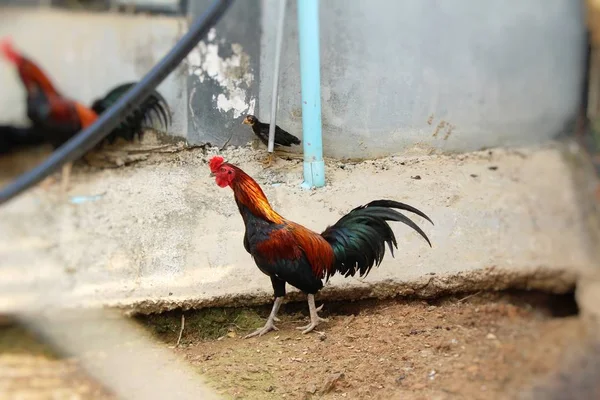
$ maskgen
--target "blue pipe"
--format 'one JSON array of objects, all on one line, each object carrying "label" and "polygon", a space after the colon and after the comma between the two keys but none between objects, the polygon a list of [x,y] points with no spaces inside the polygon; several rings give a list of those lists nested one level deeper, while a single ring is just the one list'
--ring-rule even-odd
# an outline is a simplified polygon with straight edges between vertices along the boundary
[{"label": "blue pipe", "polygon": [[319,22],[319,0],[297,0],[299,39],[302,104],[303,141],[304,159],[304,181],[302,186],[306,188],[321,187],[325,186],[325,172],[323,154],[321,116],[320,79],[320,63]]}]

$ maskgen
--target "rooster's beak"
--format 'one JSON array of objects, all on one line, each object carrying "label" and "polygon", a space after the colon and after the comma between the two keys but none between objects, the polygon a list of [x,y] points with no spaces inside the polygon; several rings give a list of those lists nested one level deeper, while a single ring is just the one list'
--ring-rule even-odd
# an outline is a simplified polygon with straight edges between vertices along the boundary
[{"label": "rooster's beak", "polygon": [[250,122],[247,118],[243,120],[242,124],[250,124]]},{"label": "rooster's beak", "polygon": [[209,177],[213,178],[211,177],[215,177],[215,174],[211,172],[209,176]]}]

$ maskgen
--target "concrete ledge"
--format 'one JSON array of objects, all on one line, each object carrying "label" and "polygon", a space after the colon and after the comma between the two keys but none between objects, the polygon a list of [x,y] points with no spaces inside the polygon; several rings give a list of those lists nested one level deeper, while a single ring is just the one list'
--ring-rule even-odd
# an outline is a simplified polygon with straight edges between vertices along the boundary
[{"label": "concrete ledge", "polygon": [[[300,187],[302,173],[300,160],[279,160],[273,168],[264,170],[257,160],[265,155],[247,148],[226,150],[223,155],[255,177],[276,209],[284,216],[319,232],[354,207],[377,198],[393,198],[418,207],[431,217],[436,226],[411,216],[431,237],[433,249],[405,225],[394,224],[400,248],[394,259],[387,254],[383,264],[365,279],[344,279],[336,275],[321,294],[320,299],[379,297],[402,295],[427,297],[469,290],[519,288],[561,292],[572,290],[580,271],[594,268],[595,256],[585,215],[576,207],[578,195],[572,180],[573,161],[578,159],[578,149],[553,146],[538,149],[489,151],[449,156],[432,155],[419,148],[393,157],[354,164],[327,161],[327,188],[304,192]],[[269,279],[258,270],[242,246],[243,225],[229,189],[218,188],[208,176],[207,155],[197,149],[168,155],[160,154],[130,168],[77,172],[69,199],[58,199],[58,185],[47,191],[38,187],[0,209],[0,312],[9,312],[30,306],[60,305],[79,306],[118,306],[134,312],[153,312],[182,307],[270,303],[272,296]],[[290,300],[303,298],[292,294]]]}]

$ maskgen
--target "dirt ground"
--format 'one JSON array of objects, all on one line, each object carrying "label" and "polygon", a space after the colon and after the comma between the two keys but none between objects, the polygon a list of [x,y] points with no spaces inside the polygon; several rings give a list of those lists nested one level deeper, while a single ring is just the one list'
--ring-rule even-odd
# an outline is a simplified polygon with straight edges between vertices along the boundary
[{"label": "dirt ground", "polygon": [[[229,398],[250,399],[463,399],[512,399],[542,383],[585,342],[586,333],[572,298],[520,293],[506,294],[478,293],[428,302],[401,300],[326,303],[323,314],[330,321],[318,328],[321,333],[303,335],[294,328],[307,320],[304,304],[289,304],[282,307],[280,330],[259,338],[244,340],[240,337],[261,324],[269,309],[217,309],[185,312],[186,322],[180,346],[173,349],[210,380],[215,389]],[[77,367],[76,360],[57,359],[44,347],[15,327],[0,329],[0,397],[4,399],[107,399],[112,397],[103,388],[88,379]],[[149,327],[167,346],[174,347],[180,330],[181,312],[175,311],[167,314],[139,317],[138,321]]]}]

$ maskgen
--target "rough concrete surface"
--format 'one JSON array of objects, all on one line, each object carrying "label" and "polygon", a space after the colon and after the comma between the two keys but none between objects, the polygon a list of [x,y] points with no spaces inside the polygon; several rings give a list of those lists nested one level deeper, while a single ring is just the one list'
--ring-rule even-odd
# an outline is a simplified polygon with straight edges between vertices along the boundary
[{"label": "rough concrete surface", "polygon": [[[325,154],[331,157],[360,157],[373,158],[394,153],[418,143],[446,151],[472,151],[480,148],[535,145],[549,141],[570,124],[578,112],[583,81],[586,36],[583,3],[566,0],[531,0],[524,2],[489,1],[485,2],[445,1],[329,0],[320,2],[320,45],[323,146]],[[302,133],[297,14],[296,2],[288,2],[283,40],[279,86],[277,123],[293,134]],[[280,1],[262,0],[259,102],[258,115],[261,120],[269,121],[277,18]]]},{"label": "rough concrete surface", "polygon": [[[570,158],[573,186],[577,188],[576,193],[576,206],[582,216],[588,232],[589,246],[592,256],[596,260],[600,260],[600,248],[598,244],[600,240],[600,186],[594,165],[588,156]],[[575,294],[580,313],[591,326],[590,332],[594,335],[596,340],[600,340],[600,303],[600,263],[597,261],[588,268],[580,270]]]},{"label": "rough concrete surface", "polygon": [[[265,154],[246,147],[227,150],[221,154],[256,178],[278,213],[319,232],[356,206],[378,198],[396,199],[417,207],[430,216],[436,225],[410,215],[430,237],[434,248],[429,248],[422,238],[404,225],[394,224],[400,248],[394,259],[388,253],[381,266],[364,279],[335,277],[319,295],[320,299],[378,297],[399,295],[432,296],[450,292],[516,287],[561,292],[572,290],[579,271],[594,267],[595,253],[592,249],[586,218],[579,209],[571,173],[578,149],[549,146],[540,149],[487,151],[457,155],[436,155],[418,147],[394,157],[357,163],[327,162],[327,187],[306,192],[300,188],[302,172],[300,160],[279,160],[271,169],[264,169],[258,161]],[[270,303],[272,292],[269,279],[258,270],[242,245],[244,228],[229,188],[220,189],[209,176],[206,160],[218,150],[193,149],[168,155],[158,154],[125,169],[76,170],[69,198],[59,198],[58,184],[46,189],[38,187],[0,208],[0,312],[9,312],[25,306],[55,304],[121,306],[133,311],[150,312],[179,307]]]}]

